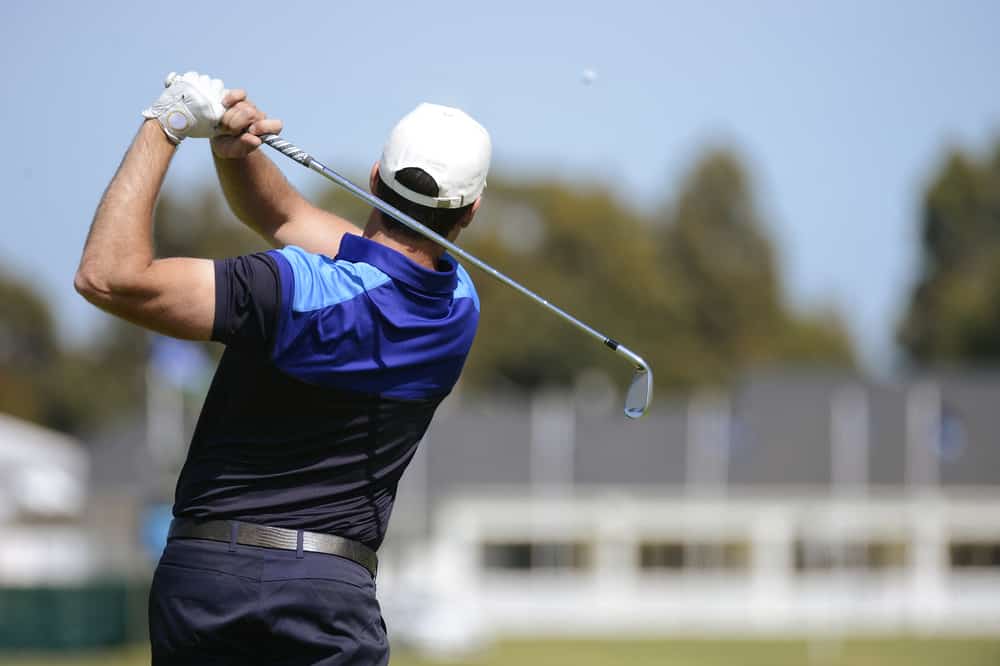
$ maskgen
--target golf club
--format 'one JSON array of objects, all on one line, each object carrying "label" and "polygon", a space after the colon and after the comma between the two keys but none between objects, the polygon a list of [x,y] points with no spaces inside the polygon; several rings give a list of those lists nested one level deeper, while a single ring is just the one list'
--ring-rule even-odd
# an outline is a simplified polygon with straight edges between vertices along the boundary
[{"label": "golf club", "polygon": [[639,356],[620,343],[594,329],[436,233],[418,221],[359,187],[286,140],[272,134],[260,136],[263,143],[341,186],[357,197],[413,230],[440,245],[454,255],[477,267],[501,282],[513,288],[582,331],[590,335],[629,361],[635,369],[625,400],[624,412],[627,417],[637,419],[645,413],[652,399],[653,385],[652,371],[646,362]]}]

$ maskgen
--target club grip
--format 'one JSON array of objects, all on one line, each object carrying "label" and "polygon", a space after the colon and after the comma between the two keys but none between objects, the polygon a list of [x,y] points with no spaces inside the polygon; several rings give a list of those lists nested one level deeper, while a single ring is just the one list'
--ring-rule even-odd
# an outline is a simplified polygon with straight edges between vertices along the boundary
[{"label": "club grip", "polygon": [[260,137],[262,142],[275,149],[294,160],[308,167],[313,158],[307,153],[288,141],[274,134],[267,134]]}]

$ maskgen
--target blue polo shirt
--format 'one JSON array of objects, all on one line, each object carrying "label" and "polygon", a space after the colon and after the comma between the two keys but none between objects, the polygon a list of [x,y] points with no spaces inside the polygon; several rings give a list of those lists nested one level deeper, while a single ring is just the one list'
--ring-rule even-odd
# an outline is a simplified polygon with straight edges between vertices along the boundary
[{"label": "blue polo shirt", "polygon": [[436,409],[458,379],[476,331],[480,303],[469,275],[449,255],[442,255],[436,270],[426,269],[384,245],[353,235],[344,235],[338,256],[331,258],[293,247],[216,262],[216,313],[212,338],[227,345],[207,396],[177,486],[174,515],[199,519],[227,519],[342,535],[377,548],[383,539],[400,477],[425,432]]}]

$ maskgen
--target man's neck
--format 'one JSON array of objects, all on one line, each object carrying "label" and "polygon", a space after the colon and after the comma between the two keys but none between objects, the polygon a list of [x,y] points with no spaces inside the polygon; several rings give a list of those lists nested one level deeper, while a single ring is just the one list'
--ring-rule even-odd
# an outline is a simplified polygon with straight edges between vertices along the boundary
[{"label": "man's neck", "polygon": [[399,252],[419,265],[430,270],[437,270],[438,261],[445,250],[430,240],[416,240],[409,238],[401,238],[397,235],[392,234],[382,223],[379,215],[373,212],[370,217],[363,231],[363,237],[386,246]]}]

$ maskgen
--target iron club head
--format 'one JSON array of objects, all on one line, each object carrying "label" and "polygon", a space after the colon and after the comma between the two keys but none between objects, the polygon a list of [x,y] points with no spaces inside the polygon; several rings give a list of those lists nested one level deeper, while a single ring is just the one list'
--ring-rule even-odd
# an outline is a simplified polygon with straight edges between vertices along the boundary
[{"label": "iron club head", "polygon": [[637,367],[630,383],[626,396],[624,412],[627,417],[637,419],[643,415],[649,406],[652,398],[653,382],[652,372],[647,368]]}]

